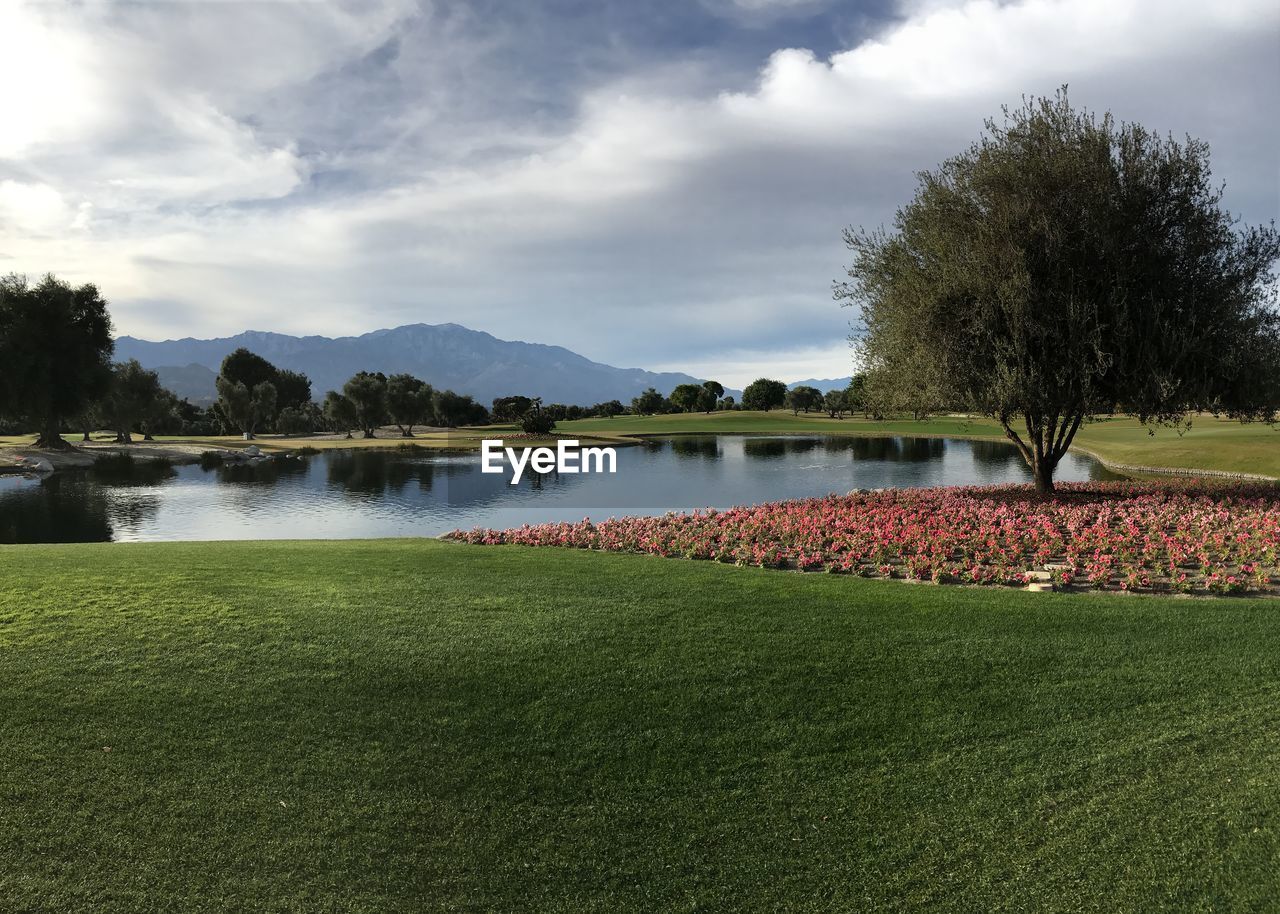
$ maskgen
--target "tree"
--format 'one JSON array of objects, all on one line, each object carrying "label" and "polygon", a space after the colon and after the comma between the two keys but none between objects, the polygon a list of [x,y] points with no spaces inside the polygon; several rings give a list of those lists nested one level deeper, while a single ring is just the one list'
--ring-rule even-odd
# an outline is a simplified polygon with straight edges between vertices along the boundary
[{"label": "tree", "polygon": [[277,383],[279,371],[271,362],[242,346],[226,356],[221,363],[219,375],[234,383],[242,383],[250,393],[260,384],[266,382]]},{"label": "tree", "polygon": [[502,422],[507,422],[521,419],[533,406],[533,401],[528,397],[516,395],[506,397],[496,398],[492,401],[492,414],[495,421]]},{"label": "tree", "polygon": [[343,394],[332,390],[327,392],[323,405],[323,413],[331,428],[335,432],[345,433],[347,440],[352,438],[351,429],[357,425],[359,417],[355,404]]},{"label": "tree", "polygon": [[717,405],[719,409],[726,410],[732,410],[736,408],[736,402],[733,396],[726,396],[721,399]]},{"label": "tree", "polygon": [[786,385],[782,382],[765,378],[760,378],[750,384],[743,392],[742,404],[744,409],[768,411],[772,408],[782,406],[787,392]]},{"label": "tree", "polygon": [[247,439],[254,439],[258,427],[272,419],[276,411],[276,392],[273,382],[263,381],[250,390],[243,382],[234,382],[220,374],[215,381],[218,397],[218,405],[232,426],[239,429]]},{"label": "tree", "polygon": [[847,389],[834,389],[826,393],[822,401],[822,406],[827,412],[830,418],[837,419],[843,418],[844,413],[847,408]]},{"label": "tree", "polygon": [[865,410],[866,396],[866,385],[867,377],[865,373],[859,373],[852,376],[849,384],[845,391],[845,406],[848,411]]},{"label": "tree", "polygon": [[276,429],[279,434],[286,437],[291,437],[310,433],[311,429],[303,413],[295,407],[287,406],[280,409],[276,419]]},{"label": "tree", "polygon": [[312,403],[311,388],[311,381],[305,373],[297,372],[287,369],[277,369],[275,378],[271,379],[277,389],[277,395],[278,405],[282,411],[288,407],[298,411],[300,416],[306,405]]},{"label": "tree", "polygon": [[701,385],[684,383],[676,386],[669,397],[670,402],[678,409],[685,412],[690,412],[699,407],[701,395],[705,392]]},{"label": "tree", "polygon": [[106,303],[92,283],[74,287],[50,274],[33,287],[24,276],[12,274],[0,279],[0,395],[0,415],[35,425],[38,431],[37,447],[62,449],[69,447],[60,435],[62,421],[76,417],[106,392],[111,379],[112,327]]},{"label": "tree", "polygon": [[433,389],[423,381],[409,374],[396,374],[387,378],[387,403],[392,422],[396,424],[404,438],[412,438],[414,425],[420,424],[433,414]]},{"label": "tree", "polygon": [[388,419],[387,398],[387,380],[385,374],[360,371],[344,384],[343,393],[355,407],[358,428],[362,429],[364,438],[371,439],[375,437],[376,429]]},{"label": "tree", "polygon": [[532,435],[550,435],[556,424],[556,418],[542,408],[539,401],[534,401],[533,405],[524,415],[521,420],[521,428],[524,433]]},{"label": "tree", "polygon": [[488,411],[470,396],[455,393],[451,390],[434,391],[432,399],[436,424],[449,428],[470,425],[482,424],[488,420]]},{"label": "tree", "polygon": [[786,392],[783,402],[797,414],[802,410],[807,413],[812,409],[820,409],[823,404],[823,394],[815,388],[801,385]]},{"label": "tree", "polygon": [[132,443],[132,432],[146,419],[155,417],[159,406],[169,405],[161,396],[163,391],[156,373],[143,368],[135,358],[113,366],[111,383],[108,391],[99,403],[98,415],[108,427],[116,432],[116,440],[120,443]]},{"label": "tree", "polygon": [[610,418],[622,414],[625,410],[625,406],[618,400],[615,399],[597,404],[591,408],[591,412],[601,417]]},{"label": "tree", "polygon": [[996,419],[1032,469],[1038,491],[1052,493],[1054,472],[1082,424],[1096,414],[1125,412],[1145,423],[1186,423],[1198,411],[1274,422],[1280,402],[1280,331],[1273,266],[1280,254],[1280,238],[1273,227],[1240,227],[1221,204],[1222,189],[1211,182],[1208,147],[1194,138],[1180,143],[1135,126],[1071,109],[1065,89],[1051,99],[1031,100],[986,125],[985,135],[969,149],[920,176],[915,196],[896,216],[893,233],[846,230],[844,239],[854,255],[849,282],[837,285],[836,297],[861,307],[865,332],[859,348],[871,376],[888,391],[933,395]]},{"label": "tree", "polygon": [[700,400],[699,406],[707,413],[714,411],[720,398],[724,397],[724,386],[717,381],[713,380],[706,380],[702,385],[704,393]]},{"label": "tree", "polygon": [[661,410],[666,399],[654,388],[650,387],[632,401],[632,412],[637,415],[651,415]]}]

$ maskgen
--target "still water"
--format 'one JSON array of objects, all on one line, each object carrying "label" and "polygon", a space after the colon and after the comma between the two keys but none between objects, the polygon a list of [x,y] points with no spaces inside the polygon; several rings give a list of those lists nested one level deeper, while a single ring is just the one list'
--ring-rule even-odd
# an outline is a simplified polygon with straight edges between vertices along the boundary
[{"label": "still water", "polygon": [[[526,475],[517,487],[509,484],[509,475],[481,474],[479,454],[357,450],[329,451],[309,457],[206,469],[191,464],[158,471],[140,463],[131,472],[92,470],[54,474],[44,479],[0,475],[0,543],[431,536],[457,528],[517,526],[521,524],[731,506],[846,492],[851,489],[1028,482],[1031,474],[1011,444],[918,438],[709,436],[657,440],[618,449],[616,475]],[[1095,460],[1068,454],[1057,476],[1064,481],[1112,478]]]}]

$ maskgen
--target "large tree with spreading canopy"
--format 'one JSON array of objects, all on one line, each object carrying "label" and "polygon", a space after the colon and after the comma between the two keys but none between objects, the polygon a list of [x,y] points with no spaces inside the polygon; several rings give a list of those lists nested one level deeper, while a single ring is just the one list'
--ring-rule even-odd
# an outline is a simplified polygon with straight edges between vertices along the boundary
[{"label": "large tree with spreading canopy", "polygon": [[918,177],[917,194],[897,213],[893,231],[846,230],[845,241],[854,255],[849,281],[836,284],[836,298],[860,306],[864,327],[854,338],[872,383],[900,403],[922,398],[996,419],[1030,465],[1039,491],[1052,492],[1054,471],[1083,423],[1098,414],[1128,413],[1147,423],[1185,423],[1201,411],[1247,420],[1275,421],[1280,403],[1280,333],[1274,272],[1280,241],[1273,226],[1244,227],[1222,206],[1222,188],[1211,180],[1208,147],[1199,140],[1173,141],[1138,126],[1071,108],[1065,89],[1052,98],[1030,100],[986,125],[985,135],[968,149]]},{"label": "large tree with spreading canopy", "polygon": [[74,287],[50,274],[33,286],[24,275],[9,274],[0,280],[0,415],[33,424],[39,432],[37,447],[69,448],[60,433],[63,422],[80,416],[108,389],[111,380],[113,348],[112,326],[106,302],[92,283]]}]

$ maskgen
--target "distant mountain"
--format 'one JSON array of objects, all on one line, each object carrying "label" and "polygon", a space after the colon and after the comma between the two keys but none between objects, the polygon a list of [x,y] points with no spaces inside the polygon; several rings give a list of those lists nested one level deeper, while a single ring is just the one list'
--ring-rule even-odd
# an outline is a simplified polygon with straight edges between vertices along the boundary
[{"label": "distant mountain", "polygon": [[851,376],[842,378],[826,379],[809,379],[793,382],[788,385],[788,389],[792,389],[802,386],[808,386],[816,388],[824,393],[834,389],[843,389],[848,387],[852,380]]},{"label": "distant mountain", "polygon": [[200,405],[210,403],[216,398],[215,383],[217,372],[200,364],[190,364],[183,366],[156,366],[154,369],[158,374],[161,385],[179,397]]},{"label": "distant mountain", "polygon": [[588,405],[617,398],[625,403],[652,385],[665,395],[680,383],[702,383],[687,374],[615,367],[599,363],[559,346],[501,340],[489,334],[451,323],[439,325],[417,324],[375,331],[354,337],[293,336],[252,330],[232,337],[204,340],[190,338],[156,342],[121,336],[116,342],[116,359],[135,358],[147,368],[160,371],[183,389],[174,391],[195,400],[214,398],[214,378],[225,355],[243,346],[282,368],[305,372],[311,378],[313,397],[318,400],[361,370],[414,374],[436,387],[472,395],[487,406],[494,397],[518,394],[543,398],[543,402]]}]

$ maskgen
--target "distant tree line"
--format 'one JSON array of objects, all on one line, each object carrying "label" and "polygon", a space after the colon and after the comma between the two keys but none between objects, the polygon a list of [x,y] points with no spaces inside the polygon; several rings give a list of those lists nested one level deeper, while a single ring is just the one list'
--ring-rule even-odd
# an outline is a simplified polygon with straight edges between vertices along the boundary
[{"label": "distant tree line", "polygon": [[559,422],[585,418],[752,409],[790,408],[795,413],[825,412],[836,419],[856,409],[875,410],[863,376],[847,389],[823,393],[807,385],[789,391],[783,382],[762,377],[746,387],[740,404],[717,381],[678,384],[667,396],[650,387],[627,404],[613,398],[590,406],[544,402],[539,398],[516,394],[493,399],[491,411],[468,395],[437,389],[413,375],[360,371],[317,404],[307,375],[280,367],[244,347],[224,357],[215,381],[217,400],[206,406],[190,403],[163,387],[157,374],[134,360],[113,363],[112,325],[106,302],[92,284],[75,287],[50,275],[33,285],[24,277],[12,275],[0,279],[0,426],[13,431],[37,428],[39,447],[65,447],[64,432],[78,432],[86,441],[94,430],[108,429],[121,444],[162,435],[202,436],[240,434],[249,439],[268,432],[298,437],[322,431],[373,438],[380,428],[393,424],[403,438],[413,438],[415,428],[473,426],[493,422],[518,424],[527,434],[549,434]]},{"label": "distant tree line", "polygon": [[324,430],[350,435],[353,428],[372,438],[379,427],[393,423],[406,438],[419,425],[450,427],[488,423],[488,410],[469,396],[434,388],[411,375],[358,372],[339,391],[329,391],[322,406],[312,399],[310,380],[305,374],[278,367],[248,349],[238,349],[224,358],[215,382],[218,398],[209,406],[196,405],[164,388],[157,375],[133,359],[113,363],[114,339],[108,304],[92,283],[76,287],[49,274],[33,285],[25,276],[10,274],[0,280],[0,430],[16,433],[36,428],[38,447],[68,448],[64,433],[78,433],[87,441],[94,430],[109,429],[120,444],[161,435],[195,436],[237,434],[251,438],[262,432],[301,435]]}]

